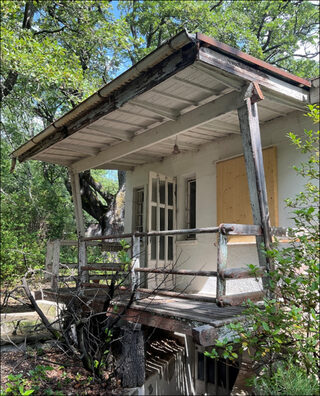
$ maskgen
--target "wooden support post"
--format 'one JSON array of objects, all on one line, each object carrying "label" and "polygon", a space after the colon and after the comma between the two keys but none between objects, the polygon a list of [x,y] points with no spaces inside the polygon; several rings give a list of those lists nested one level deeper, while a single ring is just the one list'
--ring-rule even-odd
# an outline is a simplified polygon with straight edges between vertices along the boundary
[{"label": "wooden support post", "polygon": [[51,278],[50,272],[53,272],[50,270],[52,270],[53,252],[53,243],[52,241],[48,241],[47,244],[46,258],[45,265],[45,273],[44,278],[47,280]]},{"label": "wooden support post", "polygon": [[141,387],[145,381],[145,342],[142,330],[141,329],[141,325],[129,323],[127,325],[121,327],[120,334],[118,338],[118,342],[114,344],[113,348],[116,359],[116,375],[121,380],[121,384],[123,388]]},{"label": "wooden support post", "polygon": [[220,275],[220,271],[222,272],[226,269],[227,265],[227,235],[225,235],[221,230],[218,235],[218,239],[217,260],[217,280],[216,301],[219,306],[221,297],[225,296],[226,294],[226,280],[222,277]]},{"label": "wooden support post", "polygon": [[[135,272],[135,269],[140,268],[140,238],[134,235],[132,237],[132,255],[131,276],[131,288],[132,292],[141,286],[140,283],[140,274],[139,272]],[[136,294],[136,298],[140,298],[140,294],[137,290]]]},{"label": "wooden support post", "polygon": [[[261,249],[261,244],[263,244],[267,250],[271,247],[271,233],[268,202],[262,151],[258,112],[256,101],[264,99],[257,84],[251,83],[244,98],[244,105],[238,108],[238,115],[242,139],[248,182],[253,218],[254,224],[262,226],[263,235],[256,237],[259,261],[259,265],[267,267],[267,271],[270,270],[270,261]],[[266,289],[268,286],[268,281],[264,278],[263,283]]]},{"label": "wooden support post", "polygon": [[53,241],[53,249],[52,268],[51,287],[53,291],[58,291],[59,266],[60,256],[60,240],[57,240]]},{"label": "wooden support post", "polygon": [[80,241],[80,238],[84,238],[85,234],[84,222],[82,210],[81,195],[80,187],[79,174],[69,170],[70,177],[72,190],[72,194],[74,206],[76,223],[77,230],[77,234],[79,239],[78,244],[78,273],[80,277],[80,282],[83,283],[88,281],[88,272],[82,271],[81,268],[87,265],[86,245],[86,241]]}]

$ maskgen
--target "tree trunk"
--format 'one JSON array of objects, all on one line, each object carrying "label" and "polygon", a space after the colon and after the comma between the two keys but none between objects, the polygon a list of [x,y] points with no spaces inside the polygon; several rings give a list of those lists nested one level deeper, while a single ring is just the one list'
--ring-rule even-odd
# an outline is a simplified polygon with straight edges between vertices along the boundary
[{"label": "tree trunk", "polygon": [[[99,225],[99,230],[95,230],[93,233],[97,235],[106,235],[114,233],[119,233],[123,232],[124,205],[125,193],[125,172],[118,170],[119,189],[116,194],[112,194],[104,190],[100,183],[96,182],[92,176],[89,170],[79,174],[82,205],[83,209],[97,221]],[[69,180],[65,180],[66,187],[71,195],[71,186]]]}]

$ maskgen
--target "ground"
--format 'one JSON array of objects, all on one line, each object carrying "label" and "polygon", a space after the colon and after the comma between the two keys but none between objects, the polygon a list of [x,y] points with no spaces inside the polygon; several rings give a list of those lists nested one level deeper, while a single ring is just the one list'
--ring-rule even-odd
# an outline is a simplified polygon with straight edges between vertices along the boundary
[{"label": "ground", "polygon": [[[89,373],[80,366],[78,362],[66,356],[60,349],[53,345],[46,343],[41,346],[33,347],[28,347],[26,351],[17,352],[17,350],[4,352],[1,353],[1,389],[4,390],[12,383],[19,383],[19,380],[8,381],[8,375],[12,374],[15,376],[22,374],[21,378],[26,380],[24,386],[24,390],[35,389],[34,395],[114,395],[121,394],[118,384],[114,381],[112,383],[112,389],[106,386],[106,382],[99,382],[91,377]],[[51,370],[36,369],[39,365],[43,367],[51,367]],[[31,371],[37,370],[33,375]]]},{"label": "ground", "polygon": [[[47,342],[27,345],[20,344],[18,348],[12,345],[1,345],[0,349],[1,353],[1,396],[5,394],[12,395],[57,395],[120,395],[121,391],[118,383],[113,379],[108,386],[106,381],[99,381],[91,377],[89,373],[82,367],[80,362],[68,356],[52,341]],[[19,302],[11,297],[4,306],[4,293],[0,291],[1,303],[1,313],[25,313],[33,310],[25,304],[29,302],[22,293],[18,295]],[[8,387],[14,388],[11,392],[5,393]],[[26,392],[29,390],[35,390],[31,393]]]}]

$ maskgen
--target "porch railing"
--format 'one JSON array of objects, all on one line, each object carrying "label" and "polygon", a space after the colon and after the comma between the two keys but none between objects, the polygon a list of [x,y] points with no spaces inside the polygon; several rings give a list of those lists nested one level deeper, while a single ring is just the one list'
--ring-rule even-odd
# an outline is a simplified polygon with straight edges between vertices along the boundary
[{"label": "porch railing", "polygon": [[[46,268],[52,273],[51,280],[51,288],[56,291],[61,280],[68,280],[59,274],[64,265],[59,260],[59,252],[60,246],[78,246],[78,263],[67,264],[68,268],[77,267],[77,274],[72,278],[81,288],[108,288],[108,284],[100,284],[98,280],[105,279],[107,275],[92,275],[91,272],[100,271],[105,271],[111,274],[130,273],[131,282],[127,285],[126,289],[130,288],[136,292],[139,299],[140,293],[147,294],[154,294],[164,296],[216,303],[221,306],[228,305],[238,305],[248,299],[258,302],[263,296],[265,291],[248,292],[230,295],[226,295],[226,284],[228,279],[240,279],[262,277],[264,270],[263,266],[257,271],[251,271],[248,267],[234,268],[227,268],[228,244],[228,237],[233,235],[244,236],[257,236],[262,235],[261,226],[236,224],[222,224],[217,227],[212,227],[188,229],[182,229],[163,231],[139,232],[105,236],[80,238],[78,242],[74,241],[53,241],[48,249]],[[162,267],[152,268],[140,268],[140,239],[161,236],[189,235],[187,234],[217,234],[217,261],[216,270],[192,270]],[[140,274],[153,274],[201,277],[217,277],[216,298],[169,290],[153,289],[141,287]],[[99,262],[87,263],[86,252],[88,246],[99,246],[110,251],[116,252],[120,250],[121,246],[118,241],[129,239],[131,248],[131,264],[129,269],[125,264],[116,260],[106,263]],[[287,228],[272,227],[271,234],[279,238],[288,238],[288,232]],[[51,272],[48,257],[51,258]]]}]

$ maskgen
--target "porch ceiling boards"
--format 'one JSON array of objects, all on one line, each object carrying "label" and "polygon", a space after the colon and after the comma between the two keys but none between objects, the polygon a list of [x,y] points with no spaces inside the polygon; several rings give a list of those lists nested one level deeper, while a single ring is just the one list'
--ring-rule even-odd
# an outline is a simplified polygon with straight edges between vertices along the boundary
[{"label": "porch ceiling boards", "polygon": [[[95,156],[103,150],[123,142],[129,141],[135,136],[142,134],[147,134],[149,130],[167,122],[176,120],[182,115],[195,108],[235,90],[231,85],[235,85],[241,79],[235,79],[223,82],[219,81],[219,74],[206,69],[197,61],[196,64],[188,67],[157,86],[125,104],[123,107],[108,114],[61,141],[44,150],[32,158],[38,160],[72,166],[73,163],[85,158]],[[115,160],[96,167],[102,169],[131,169],[136,166],[173,155],[173,145],[177,142],[180,152],[196,151],[202,145],[230,135],[240,133],[238,118],[235,110],[221,115],[210,121],[181,133],[177,137],[173,136]],[[262,123],[289,113],[294,110],[291,106],[277,103],[277,107],[271,100],[266,99],[258,105],[260,121]]]},{"label": "porch ceiling boards", "polygon": [[260,124],[297,110],[304,111],[309,98],[311,83],[200,34],[194,36],[181,32],[144,59],[52,124],[39,134],[12,153],[12,158],[21,161],[33,159],[69,166],[75,173],[92,168],[119,169],[127,170],[146,163],[160,160],[173,154],[174,144],[178,144],[180,152],[196,151],[203,145],[230,135],[240,133],[237,110],[243,103],[244,88],[253,81],[259,84],[266,99],[258,104]]}]

